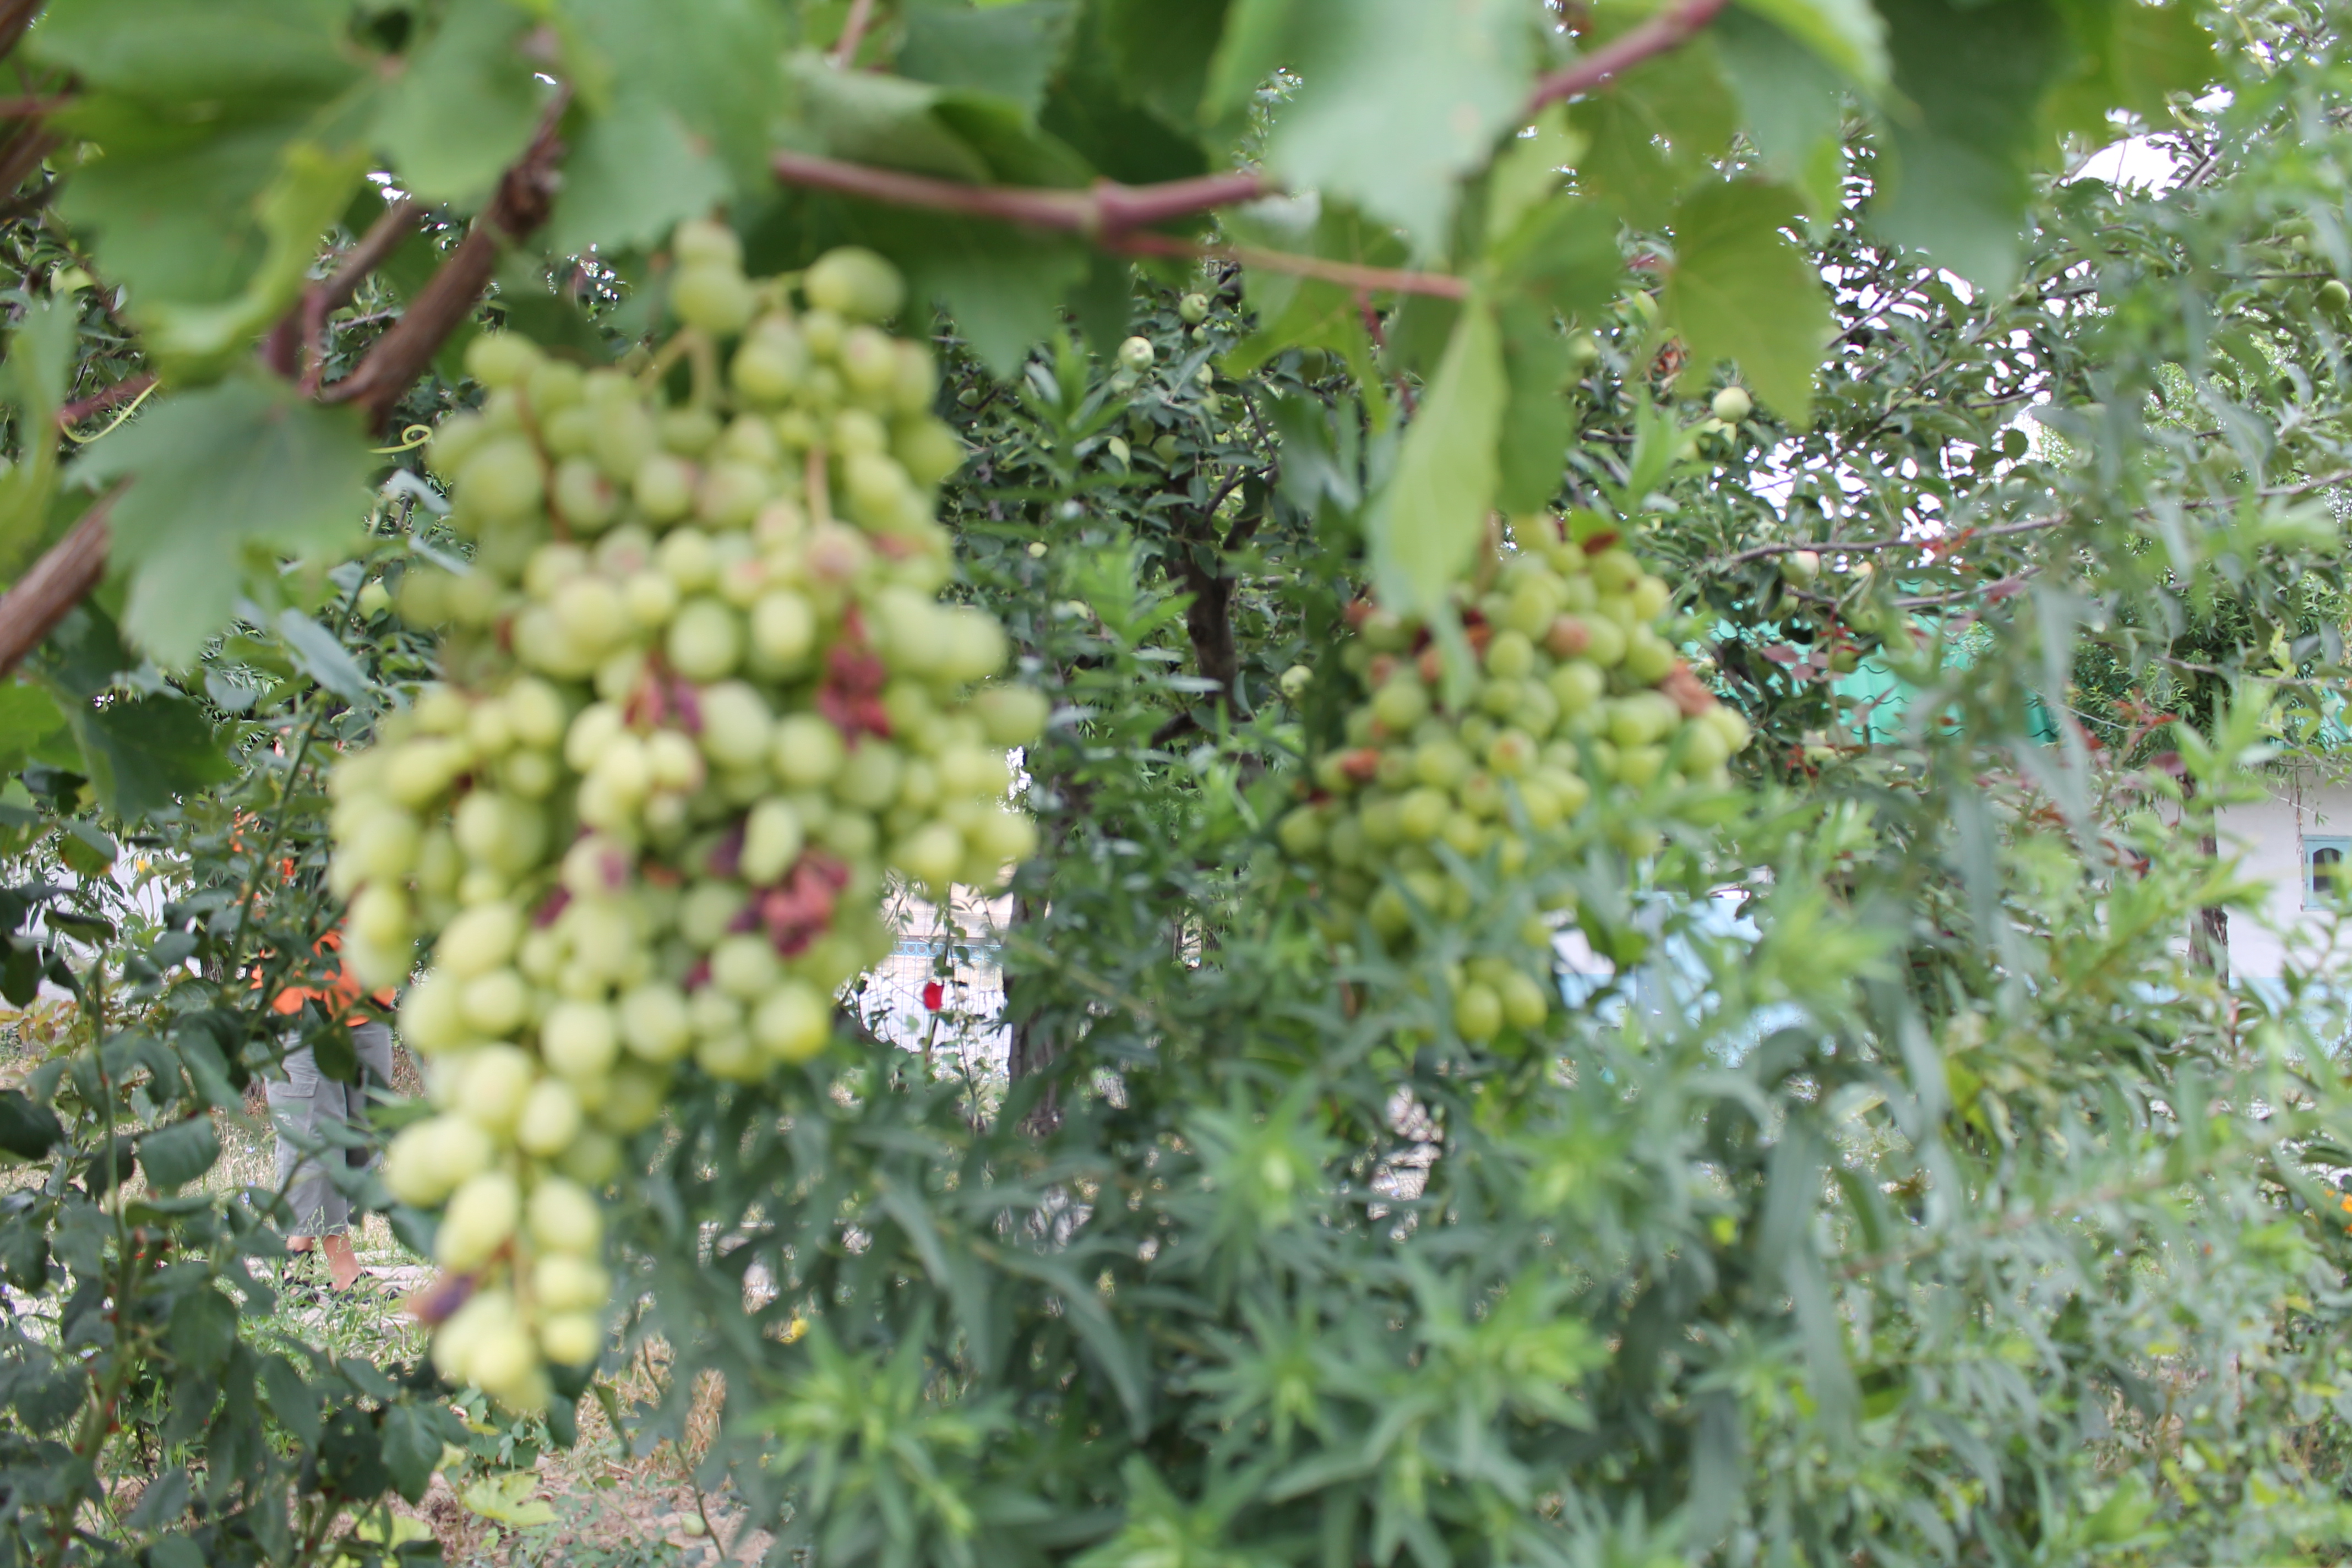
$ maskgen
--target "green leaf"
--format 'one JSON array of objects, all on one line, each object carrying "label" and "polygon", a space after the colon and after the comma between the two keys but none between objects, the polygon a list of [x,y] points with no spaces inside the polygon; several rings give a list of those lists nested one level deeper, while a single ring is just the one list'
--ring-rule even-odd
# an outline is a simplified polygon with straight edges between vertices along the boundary
[{"label": "green leaf", "polygon": [[2033,0],[2000,0],[1965,6],[1948,0],[1883,0],[1880,8],[1889,24],[1895,89],[1913,106],[1913,112],[1890,116],[1881,133],[1891,156],[1884,164],[1883,193],[1870,211],[1874,226],[1894,243],[1924,251],[1936,262],[1993,291],[2006,290],[2016,276],[2021,248],[2021,215],[2032,194],[2031,174],[2048,144],[2042,132],[2042,99],[2067,65],[2067,40],[2057,10]]},{"label": "green leaf", "polygon": [[382,1428],[383,1459],[395,1489],[411,1503],[420,1500],[439,1464],[445,1442],[444,1424],[433,1413],[415,1404],[402,1401],[385,1410]]},{"label": "green leaf", "polygon": [[[1244,299],[1258,321],[1257,330],[1227,355],[1226,365],[1232,374],[1244,374],[1287,347],[1318,346],[1348,352],[1363,334],[1361,313],[1352,290],[1332,283],[1263,268],[1243,269]],[[1311,195],[1263,200],[1224,214],[1223,226],[1235,239],[1270,248],[1369,265],[1397,266],[1406,259],[1404,247],[1388,227],[1369,221],[1349,205]]]},{"label": "green leaf", "polygon": [[1225,33],[1231,0],[1105,0],[1097,6],[1115,78],[1125,92],[1171,127],[1190,131],[1201,124],[1212,65]]},{"label": "green leaf", "polygon": [[1541,111],[1528,133],[1509,140],[1496,158],[1487,177],[1485,225],[1488,245],[1511,235],[1527,213],[1557,194],[1583,151],[1583,138],[1568,124],[1567,106],[1556,102]]},{"label": "green leaf", "polygon": [[911,9],[906,16],[904,39],[896,63],[899,75],[914,80],[994,93],[1035,114],[1047,87],[1066,49],[1076,8],[1066,0],[1032,0],[971,12],[929,6]]},{"label": "green leaf", "polygon": [[1222,35],[1209,63],[1201,106],[1202,118],[1213,121],[1233,115],[1247,105],[1251,96],[1285,61],[1285,53],[1295,25],[1294,15],[1302,8],[1302,0],[1232,0]]},{"label": "green leaf", "polygon": [[1601,205],[1572,195],[1559,194],[1525,213],[1507,235],[1489,248],[1487,259],[1497,292],[1540,301],[1565,318],[1593,317],[1609,306],[1622,285],[1626,270],[1615,220]]},{"label": "green leaf", "polygon": [[[1638,230],[1661,227],[1679,194],[1698,180],[1717,177],[1713,162],[1727,152],[1736,126],[1732,100],[1723,82],[1712,37],[1704,34],[1674,52],[1637,68],[1572,105],[1570,122],[1586,138],[1586,151],[1577,169],[1580,190],[1608,204]],[[1600,44],[1640,20],[1643,12],[1614,5],[1596,14],[1603,19],[1590,43]]]},{"label": "green leaf", "polygon": [[1499,331],[1493,310],[1484,300],[1465,301],[1448,348],[1405,433],[1390,483],[1374,503],[1369,527],[1373,583],[1382,601],[1403,611],[1434,615],[1445,603],[1444,595],[1474,560],[1493,507],[1498,480],[1496,452],[1507,394]]},{"label": "green leaf", "polygon": [[766,165],[779,106],[790,99],[782,67],[786,45],[779,30],[780,7],[762,0],[562,0],[561,12],[572,27],[566,45],[583,58],[574,75],[624,82],[623,94],[642,94],[668,108],[693,136],[705,142],[738,189],[763,194],[773,187]]},{"label": "green leaf", "polygon": [[525,1529],[553,1522],[557,1516],[552,1507],[536,1495],[540,1479],[535,1470],[518,1470],[497,1476],[487,1476],[468,1486],[460,1497],[465,1506],[477,1514],[513,1529]]},{"label": "green leaf", "polygon": [[236,1342],[237,1307],[206,1282],[183,1295],[171,1310],[168,1341],[173,1355],[181,1365],[202,1373],[215,1370],[223,1363]]},{"label": "green leaf", "polygon": [[200,1179],[218,1160],[222,1147],[209,1113],[202,1113],[144,1134],[137,1142],[137,1156],[140,1167],[151,1185],[159,1191],[168,1192]]},{"label": "green leaf", "polygon": [[1830,335],[1829,308],[1820,278],[1801,250],[1780,236],[1780,226],[1794,220],[1799,205],[1788,189],[1752,180],[1704,184],[1677,205],[1674,220],[1676,261],[1665,289],[1664,310],[1690,349],[1685,377],[1704,377],[1721,358],[1738,361],[1747,383],[1759,397],[1791,422],[1808,422],[1813,375]]},{"label": "green leaf", "polygon": [[15,1089],[0,1090],[0,1150],[26,1160],[38,1160],[65,1139],[64,1130],[53,1112]]},{"label": "green leaf", "polygon": [[369,503],[366,476],[373,461],[352,416],[302,400],[289,385],[255,376],[158,402],[142,420],[91,449],[73,467],[73,478],[99,486],[126,476],[131,482],[111,512],[112,565],[129,583],[123,630],[168,667],[186,666],[231,616],[251,546],[274,554],[318,554],[341,550],[355,537]]},{"label": "green leaf", "polygon": [[1516,124],[1535,71],[1534,37],[1525,8],[1514,0],[1462,0],[1440,6],[1423,0],[1304,0],[1291,8],[1284,53],[1302,79],[1296,93],[1276,107],[1265,144],[1267,167],[1293,189],[1317,188],[1349,200],[1405,230],[1416,254],[1426,258],[1441,250],[1461,177],[1486,164],[1496,140]]},{"label": "green leaf", "polygon": [[86,87],[113,89],[155,103],[208,105],[273,99],[320,101],[339,93],[359,77],[361,68],[342,41],[350,7],[337,0],[52,0],[28,42],[39,58],[75,71]]},{"label": "green leaf", "polygon": [[2169,93],[2195,93],[2213,80],[2218,71],[2212,39],[2188,4],[2149,5],[2128,0],[2109,0],[2109,4],[2072,6],[2066,10],[2079,62],[2072,78],[2053,91],[2045,106],[2044,129],[2052,137],[2071,132],[2103,142],[2115,135],[2108,110],[2124,109],[2150,121],[2162,121]]},{"label": "green leaf", "polygon": [[474,204],[487,195],[500,174],[521,153],[532,135],[550,91],[533,77],[537,67],[517,47],[536,24],[530,14],[507,0],[455,0],[432,37],[411,53],[399,80],[387,96],[375,122],[374,137],[392,156],[403,185],[428,203]]},{"label": "green leaf", "polygon": [[63,727],[67,720],[51,694],[38,684],[16,680],[0,688],[0,773],[13,773],[21,768],[26,754],[42,741]]},{"label": "green leaf", "polygon": [[1766,172],[1805,193],[1811,213],[1819,220],[1838,212],[1843,194],[1844,98],[1839,80],[1815,53],[1773,24],[1736,9],[1722,16],[1712,30],[1724,76],[1741,106],[1744,127],[1761,157]]},{"label": "green leaf", "polygon": [[1566,450],[1575,426],[1571,408],[1563,392],[1574,370],[1564,334],[1554,325],[1551,310],[1542,305],[1513,301],[1499,311],[1507,394],[1498,444],[1496,506],[1508,516],[1525,514],[1547,507],[1561,487]]},{"label": "green leaf", "polygon": [[1867,0],[1740,0],[1744,8],[1770,21],[1814,55],[1864,87],[1874,90],[1884,85],[1888,71],[1885,23]]},{"label": "green leaf", "polygon": [[352,657],[331,631],[298,609],[289,607],[279,615],[276,627],[292,650],[297,663],[321,687],[352,703],[364,700],[368,688],[367,679]]},{"label": "green leaf", "polygon": [[235,770],[207,720],[194,704],[174,697],[153,696],[108,700],[103,707],[70,710],[68,720],[100,806],[108,815],[134,823],[170,807],[176,800],[231,775]]},{"label": "green leaf", "polygon": [[320,1438],[320,1393],[303,1379],[300,1370],[284,1354],[271,1353],[261,1356],[261,1377],[274,1417],[306,1446],[315,1447]]},{"label": "green leaf", "polygon": [[649,95],[625,89],[606,112],[593,119],[575,138],[546,239],[554,255],[580,255],[593,247],[608,255],[659,243],[678,222],[705,215],[724,200],[733,187],[722,165],[699,145],[676,110]]},{"label": "green leaf", "polygon": [[0,363],[0,384],[16,412],[19,430],[45,433],[42,437],[25,440],[22,458],[0,477],[0,571],[12,570],[48,522],[60,468],[54,423],[72,373],[74,351],[79,341],[79,309],[63,301],[45,300],[28,305]]},{"label": "green leaf", "polygon": [[1091,249],[1077,240],[1034,234],[1005,225],[844,203],[844,226],[848,237],[887,254],[906,271],[911,300],[935,301],[949,312],[965,341],[996,375],[1011,375],[1035,344],[1050,335],[1058,322],[1063,302],[1089,276]]}]

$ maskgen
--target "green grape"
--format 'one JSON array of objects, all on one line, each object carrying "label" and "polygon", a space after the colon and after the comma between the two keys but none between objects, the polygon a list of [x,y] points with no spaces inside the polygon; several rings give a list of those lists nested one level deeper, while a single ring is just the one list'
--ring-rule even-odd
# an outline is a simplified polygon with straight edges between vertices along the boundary
[{"label": "green grape", "polygon": [[670,308],[686,324],[721,337],[735,335],[750,321],[757,307],[757,293],[734,265],[690,263],[681,266],[670,279],[668,297]]},{"label": "green grape", "polygon": [[450,1198],[436,1237],[436,1258],[446,1268],[467,1273],[488,1261],[514,1235],[521,1216],[521,1195],[515,1177],[502,1171],[485,1171],[467,1179]]},{"label": "green grape", "polygon": [[464,514],[499,523],[511,522],[537,510],[545,494],[545,474],[540,457],[529,441],[519,437],[497,438],[484,443],[468,457],[454,481],[463,499]]},{"label": "green grape", "polygon": [[904,283],[896,268],[876,253],[860,247],[844,246],[822,256],[807,270],[802,286],[814,309],[853,321],[882,321],[897,315],[904,298]]}]

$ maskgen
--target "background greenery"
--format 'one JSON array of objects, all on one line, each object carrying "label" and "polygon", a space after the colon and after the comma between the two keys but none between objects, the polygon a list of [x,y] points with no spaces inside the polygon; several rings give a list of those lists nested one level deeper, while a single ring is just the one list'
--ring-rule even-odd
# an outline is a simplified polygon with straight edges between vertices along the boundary
[{"label": "background greenery", "polygon": [[[671,224],[723,208],[763,271],[855,237],[906,267],[953,360],[941,405],[975,449],[949,498],[964,595],[1003,616],[1058,716],[1024,763],[1045,837],[1003,935],[1014,1071],[976,1117],[969,1087],[852,1037],[789,1083],[686,1085],[609,1203],[631,1345],[668,1347],[665,1390],[624,1417],[640,1441],[683,1434],[699,1373],[725,1381],[704,1474],[817,1563],[1355,1564],[2335,1560],[2346,1548],[2342,1000],[2321,966],[2261,992],[2231,983],[2209,910],[2255,911],[2211,821],[2277,770],[2322,763],[2342,666],[2347,70],[2326,6],[1769,2],[1730,10],[1567,107],[1532,108],[1535,85],[1644,25],[1639,8],[1272,0],[929,5],[57,0],[16,44],[5,237],[13,466],[0,480],[0,548],[21,567],[111,487],[110,576],[0,691],[12,931],[0,992],[73,997],[54,1029],[21,1026],[1,1105],[0,1562],[232,1563],[383,1555],[389,1530],[342,1533],[468,1438],[428,1371],[277,1333],[275,1195],[213,1175],[219,1134],[287,1045],[260,1006],[328,927],[317,766],[431,675],[432,650],[366,591],[446,542],[402,431],[471,397],[452,353],[495,319],[591,359],[625,356],[656,323]],[[1420,605],[1486,549],[1489,514],[1580,508],[1674,577],[1701,668],[1757,725],[1742,813],[1632,861],[1598,838],[1573,853],[1584,938],[1615,973],[1525,1057],[1465,1045],[1431,999],[1510,910],[1509,885],[1405,963],[1331,936],[1269,829],[1340,714],[1342,609],[1365,588]],[[1257,169],[1293,195],[1173,222],[1100,239],[779,183],[772,149],[1000,190]],[[374,430],[333,389],[357,379],[555,113],[562,188]],[[380,170],[424,217],[279,373],[250,353],[385,211]],[[2126,132],[2170,170],[2158,189],[2067,176]],[[1864,748],[1834,675],[1854,661],[1903,684]],[[163,389],[118,429],[128,399],[57,411],[152,373]],[[1727,427],[1704,400],[1736,376],[1759,406]],[[1151,370],[1114,369],[1129,331],[1153,342]],[[1360,297],[1350,266],[1415,274]]]}]

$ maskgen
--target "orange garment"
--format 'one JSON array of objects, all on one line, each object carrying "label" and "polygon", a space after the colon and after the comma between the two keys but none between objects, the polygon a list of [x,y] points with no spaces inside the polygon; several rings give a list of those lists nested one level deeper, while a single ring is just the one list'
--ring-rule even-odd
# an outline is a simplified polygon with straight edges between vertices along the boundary
[{"label": "orange garment", "polygon": [[[370,1021],[370,1015],[357,1009],[364,994],[361,984],[340,960],[340,932],[331,931],[320,938],[313,950],[321,957],[335,956],[335,977],[323,988],[290,986],[280,991],[269,1003],[272,1012],[289,1016],[299,1012],[307,1002],[315,1000],[341,1021],[350,1025]],[[375,993],[371,999],[381,1008],[390,1010],[395,999],[396,992],[388,988]],[[257,973],[253,984],[257,989],[262,984],[261,976]]]}]

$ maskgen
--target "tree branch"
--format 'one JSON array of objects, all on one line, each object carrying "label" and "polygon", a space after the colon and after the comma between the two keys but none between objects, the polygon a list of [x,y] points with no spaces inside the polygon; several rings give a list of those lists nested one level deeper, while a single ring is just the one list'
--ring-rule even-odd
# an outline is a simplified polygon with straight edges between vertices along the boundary
[{"label": "tree branch", "polygon": [[290,379],[304,375],[315,392],[315,358],[327,315],[350,300],[368,276],[384,263],[415,229],[424,215],[415,202],[404,198],[390,206],[343,255],[331,276],[310,283],[298,305],[279,320],[262,346],[261,356],[269,368]]},{"label": "tree branch", "polygon": [[5,58],[15,47],[44,7],[46,0],[0,0],[0,58]]},{"label": "tree branch", "polygon": [[1528,117],[1550,103],[1584,94],[1654,56],[1679,47],[1712,21],[1725,7],[1728,0],[1683,0],[1581,58],[1538,80],[1525,109]]},{"label": "tree branch", "polygon": [[13,670],[104,577],[109,540],[108,515],[128,479],[93,503],[66,535],[50,548],[16,584],[0,597],[0,676]]},{"label": "tree branch", "polygon": [[136,398],[154,384],[156,378],[152,373],[142,373],[129,377],[86,397],[66,404],[58,409],[54,421],[60,430],[68,429],[81,420],[122,402]]},{"label": "tree branch", "polygon": [[383,428],[394,406],[424,371],[444,341],[467,317],[492,278],[501,251],[545,222],[555,195],[555,164],[563,149],[556,132],[570,96],[568,88],[558,91],[526,153],[503,175],[496,194],[459,246],[445,259],[400,319],[380,338],[351,375],[320,392],[322,401],[357,403],[373,429]]},{"label": "tree branch", "polygon": [[1105,248],[1119,254],[1165,256],[1230,261],[1240,266],[1309,278],[1361,291],[1391,291],[1458,300],[1467,296],[1467,280],[1453,275],[1381,268],[1244,245],[1196,244],[1146,231],[1103,241]]},{"label": "tree branch", "polygon": [[1244,170],[1133,187],[1105,180],[1085,190],[972,184],[783,150],[771,154],[770,170],[780,182],[893,205],[957,213],[1082,236],[1097,241],[1116,238],[1141,226],[1196,215],[1271,195],[1276,187],[1263,176]]}]

